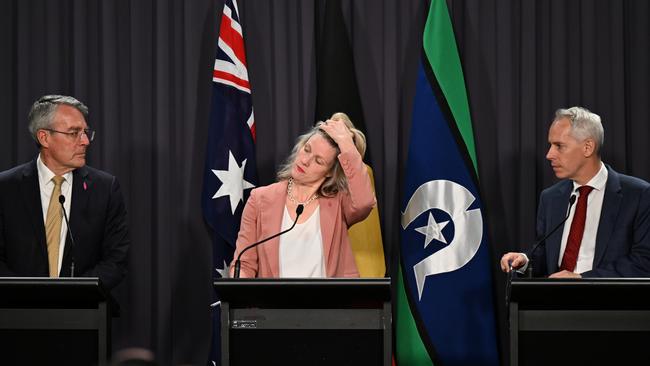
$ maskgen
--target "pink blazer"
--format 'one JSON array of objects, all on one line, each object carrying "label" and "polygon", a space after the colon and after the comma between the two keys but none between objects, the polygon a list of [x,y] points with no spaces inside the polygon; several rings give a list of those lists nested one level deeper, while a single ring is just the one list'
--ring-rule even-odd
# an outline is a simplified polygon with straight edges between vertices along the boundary
[{"label": "pink blazer", "polygon": [[[320,205],[320,221],[323,244],[324,261],[327,277],[359,277],[359,275],[347,233],[348,227],[366,218],[376,203],[369,176],[360,155],[356,152],[339,154],[338,158],[348,181],[349,192],[340,192],[335,196],[317,198]],[[242,249],[253,243],[280,232],[287,194],[287,181],[282,181],[266,186],[257,188],[252,191],[243,211],[240,230],[238,235],[234,257],[236,259]],[[242,255],[240,277],[245,278],[279,278],[279,236],[249,250]],[[235,260],[230,266],[232,275]]]}]

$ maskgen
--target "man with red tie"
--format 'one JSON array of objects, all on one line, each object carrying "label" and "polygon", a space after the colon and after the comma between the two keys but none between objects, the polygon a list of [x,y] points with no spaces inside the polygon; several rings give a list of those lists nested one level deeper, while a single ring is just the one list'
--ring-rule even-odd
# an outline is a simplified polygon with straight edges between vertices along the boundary
[{"label": "man with red tie", "polygon": [[555,278],[584,277],[650,277],[650,184],[640,179],[618,173],[601,161],[600,152],[604,139],[604,132],[599,116],[581,107],[557,110],[549,131],[548,139],[550,147],[546,156],[556,176],[563,180],[541,192],[537,218],[537,233],[539,238],[548,234],[566,218],[563,228],[552,233],[534,252],[522,253],[511,252],[504,255],[500,263],[502,270],[506,272],[512,268],[523,272],[532,261],[534,276],[547,276]]}]

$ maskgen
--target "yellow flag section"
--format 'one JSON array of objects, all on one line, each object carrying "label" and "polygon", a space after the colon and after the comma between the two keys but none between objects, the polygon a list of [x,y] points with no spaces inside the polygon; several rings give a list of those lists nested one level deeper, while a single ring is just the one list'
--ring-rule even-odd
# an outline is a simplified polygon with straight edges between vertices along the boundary
[{"label": "yellow flag section", "polygon": [[[384,277],[386,268],[385,267],[383,244],[378,209],[376,205],[365,220],[358,223],[349,228],[348,233],[358,269],[361,277]],[[374,191],[374,176],[372,168],[366,164]]]}]

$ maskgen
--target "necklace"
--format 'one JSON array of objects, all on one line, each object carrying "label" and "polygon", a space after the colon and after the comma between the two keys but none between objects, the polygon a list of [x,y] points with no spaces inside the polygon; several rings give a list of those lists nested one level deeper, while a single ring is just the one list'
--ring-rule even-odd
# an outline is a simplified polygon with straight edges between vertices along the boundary
[{"label": "necklace", "polygon": [[313,194],[308,200],[304,202],[300,202],[294,198],[293,193],[292,195],[293,183],[293,178],[290,178],[288,182],[288,186],[287,191],[288,197],[291,202],[297,205],[301,205],[306,206],[314,200],[319,196],[317,193]]}]

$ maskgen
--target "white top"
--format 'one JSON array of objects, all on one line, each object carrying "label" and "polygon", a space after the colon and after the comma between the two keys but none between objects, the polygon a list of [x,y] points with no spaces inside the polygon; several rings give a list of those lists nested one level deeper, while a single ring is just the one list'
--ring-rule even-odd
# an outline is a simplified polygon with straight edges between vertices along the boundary
[{"label": "white top", "polygon": [[[596,238],[603,204],[605,187],[608,176],[608,172],[604,164],[601,161],[601,167],[599,171],[586,185],[594,188],[587,197],[587,210],[584,231],[574,272],[581,273],[592,270],[595,253]],[[558,261],[558,266],[561,266],[562,260],[567,243],[571,225],[575,210],[577,205],[572,205],[566,225],[564,225],[560,251]],[[574,180],[573,185],[573,192],[579,197],[578,189],[580,186]]]},{"label": "white top", "polygon": [[[55,175],[42,161],[39,153],[37,160],[37,166],[43,219],[44,226],[45,224],[51,196],[55,185],[52,179]],[[71,197],[72,191],[73,175],[71,171],[63,175],[64,180],[61,187],[61,193],[65,198],[64,206],[69,219]],[[58,272],[60,273],[65,246],[65,242],[67,234],[67,226],[64,218],[61,225],[61,232],[59,249]],[[58,205],[58,200],[56,201]]]},{"label": "white top", "polygon": [[[323,250],[323,244],[320,223],[320,207],[317,207],[311,216],[303,224],[298,224],[290,231],[280,236],[279,249],[279,261],[280,277],[309,278],[322,278],[326,277]],[[294,220],[292,220],[285,205],[281,230],[283,231],[289,228],[293,225]]]}]

